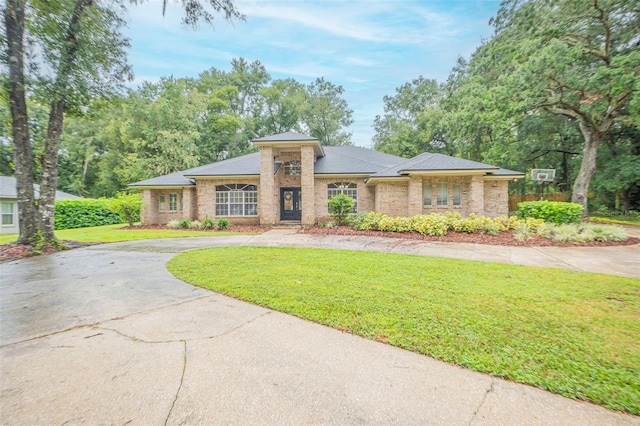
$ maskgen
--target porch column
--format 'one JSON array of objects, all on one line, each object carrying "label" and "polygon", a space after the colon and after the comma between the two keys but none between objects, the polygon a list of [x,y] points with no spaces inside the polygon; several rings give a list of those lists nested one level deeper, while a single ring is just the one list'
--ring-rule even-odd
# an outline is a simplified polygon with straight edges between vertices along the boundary
[{"label": "porch column", "polygon": [[274,176],[274,162],[273,147],[269,146],[264,146],[260,148],[260,175],[259,198],[259,204],[258,208],[261,225],[273,225],[276,221],[276,200]]},{"label": "porch column", "polygon": [[408,216],[413,216],[422,214],[422,208],[423,204],[422,195],[422,177],[411,176],[409,181],[408,188]]},{"label": "porch column", "polygon": [[484,176],[478,175],[473,175],[471,178],[469,194],[469,213],[474,213],[477,215],[484,215]]},{"label": "porch column", "polygon": [[303,145],[301,148],[301,186],[302,208],[302,216],[301,223],[304,225],[313,225],[315,221],[314,196],[314,171],[315,155],[313,146],[309,145]]},{"label": "porch column", "polygon": [[158,207],[157,196],[152,196],[152,190],[148,189],[142,189],[141,192],[142,199],[141,216],[141,223],[144,225],[157,223],[158,220],[157,215],[158,211]]},{"label": "porch column", "polygon": [[192,219],[192,220],[197,218],[195,208],[195,192],[193,188],[188,187],[183,189],[182,193],[183,201],[182,199],[183,207],[183,218]]}]

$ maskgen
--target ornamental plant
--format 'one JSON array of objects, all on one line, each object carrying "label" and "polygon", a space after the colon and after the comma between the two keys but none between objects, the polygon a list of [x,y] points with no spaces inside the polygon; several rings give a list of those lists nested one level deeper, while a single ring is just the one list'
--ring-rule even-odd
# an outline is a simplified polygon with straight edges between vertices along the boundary
[{"label": "ornamental plant", "polygon": [[330,216],[334,218],[340,225],[344,225],[348,224],[348,219],[351,212],[354,206],[354,200],[350,197],[342,193],[332,197],[328,201],[328,207]]},{"label": "ornamental plant", "polygon": [[531,201],[518,203],[518,210],[514,213],[520,218],[531,218],[540,219],[558,225],[570,223],[580,223],[582,216],[583,206],[579,204],[566,202],[555,202],[545,200],[541,201]]}]

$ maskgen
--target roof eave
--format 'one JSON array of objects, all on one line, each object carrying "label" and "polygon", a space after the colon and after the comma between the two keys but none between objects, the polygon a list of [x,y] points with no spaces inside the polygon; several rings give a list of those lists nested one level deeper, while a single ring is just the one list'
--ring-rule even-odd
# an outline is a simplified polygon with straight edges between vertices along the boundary
[{"label": "roof eave", "polygon": [[468,175],[483,175],[493,173],[499,170],[499,168],[494,168],[490,169],[451,169],[429,170],[400,170],[398,174],[417,176],[430,176],[453,175],[457,176]]}]

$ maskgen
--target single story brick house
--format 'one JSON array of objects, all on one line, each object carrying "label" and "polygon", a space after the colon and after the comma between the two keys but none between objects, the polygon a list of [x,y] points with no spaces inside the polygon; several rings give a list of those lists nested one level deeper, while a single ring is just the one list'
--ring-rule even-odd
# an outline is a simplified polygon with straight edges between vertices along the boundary
[{"label": "single story brick house", "polygon": [[258,152],[134,183],[128,186],[141,189],[143,201],[142,224],[163,224],[174,219],[228,218],[232,223],[271,225],[282,223],[297,223],[311,225],[328,216],[327,199],[342,192],[355,200],[355,212],[378,212],[393,216],[409,216],[434,212],[457,211],[464,215],[472,213],[493,217],[508,214],[508,181],[524,177],[524,173],[503,169],[490,165],[440,154],[426,153],[407,159],[359,147],[350,146],[338,147],[322,146],[317,138],[290,132],[254,139]]}]

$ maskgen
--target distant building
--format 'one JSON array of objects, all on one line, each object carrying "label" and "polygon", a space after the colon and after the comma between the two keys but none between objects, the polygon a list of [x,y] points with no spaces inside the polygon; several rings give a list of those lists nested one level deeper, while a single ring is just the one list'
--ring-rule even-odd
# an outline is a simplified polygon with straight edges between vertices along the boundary
[{"label": "distant building", "polygon": [[[0,176],[0,234],[15,234],[19,233],[18,209],[17,200],[17,181],[14,177]],[[79,199],[80,197],[60,191],[56,191],[56,199]],[[34,183],[34,192],[37,200],[40,195],[40,185]]]}]

